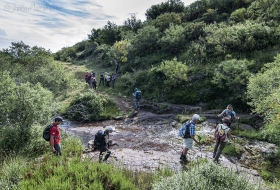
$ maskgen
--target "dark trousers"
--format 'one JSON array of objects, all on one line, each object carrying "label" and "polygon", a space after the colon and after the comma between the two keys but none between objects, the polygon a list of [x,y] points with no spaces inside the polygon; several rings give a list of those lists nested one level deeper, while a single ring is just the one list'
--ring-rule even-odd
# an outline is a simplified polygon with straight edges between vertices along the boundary
[{"label": "dark trousers", "polygon": [[101,82],[104,87],[104,77],[103,79],[101,77],[99,84],[100,87]]},{"label": "dark trousers", "polygon": [[217,161],[218,161],[221,154],[224,148],[225,148],[226,142],[221,142],[217,140],[216,139],[216,143],[214,148],[214,152],[213,152],[215,156],[214,160]]},{"label": "dark trousers", "polygon": [[114,85],[115,81],[113,79],[112,81],[112,88],[114,88]]},{"label": "dark trousers", "polygon": [[57,151],[53,153],[57,156],[59,156],[63,153],[61,153],[61,148],[60,144],[55,144],[54,147],[54,149]]},{"label": "dark trousers", "polygon": [[106,161],[109,157],[111,153],[111,151],[108,151],[110,150],[106,147],[108,146],[101,146],[100,148],[99,161],[102,161],[102,158],[105,152],[106,152],[106,154],[103,160],[104,161]]},{"label": "dark trousers", "polygon": [[93,88],[96,89],[96,82],[93,82],[92,85]]}]

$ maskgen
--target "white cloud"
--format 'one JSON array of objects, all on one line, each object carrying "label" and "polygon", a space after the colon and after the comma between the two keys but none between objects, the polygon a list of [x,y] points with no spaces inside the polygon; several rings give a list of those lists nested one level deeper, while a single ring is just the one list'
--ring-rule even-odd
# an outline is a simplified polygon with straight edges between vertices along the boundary
[{"label": "white cloud", "polygon": [[[14,1],[2,0],[0,3],[0,20],[1,24],[0,29],[0,48],[8,48],[12,42],[22,41],[26,44],[32,46],[36,45],[55,52],[63,47],[71,46],[80,41],[87,39],[87,36],[93,28],[102,28],[107,22],[109,20],[119,25],[123,23],[132,13],[136,14],[136,17],[142,20],[145,20],[145,11],[153,5],[161,3],[161,0],[144,0],[140,1],[132,0],[80,0],[73,2],[69,0],[35,0],[31,1],[19,0]],[[195,0],[183,0],[186,6]]]}]

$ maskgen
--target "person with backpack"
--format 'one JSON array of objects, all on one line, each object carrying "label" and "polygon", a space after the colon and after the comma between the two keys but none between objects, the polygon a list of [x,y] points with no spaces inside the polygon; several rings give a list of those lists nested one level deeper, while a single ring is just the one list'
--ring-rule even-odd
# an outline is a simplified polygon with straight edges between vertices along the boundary
[{"label": "person with backpack", "polygon": [[229,104],[226,109],[222,111],[223,112],[217,115],[218,118],[222,118],[226,117],[230,119],[230,124],[229,122],[228,127],[230,127],[232,122],[233,122],[234,119],[239,120],[239,117],[237,117],[235,112],[233,110],[233,106],[230,104]]},{"label": "person with backpack", "polygon": [[87,84],[89,84],[90,76],[91,76],[89,72],[86,72],[85,76],[85,80]]},{"label": "person with backpack", "polygon": [[133,96],[134,96],[135,110],[138,109],[139,109],[139,102],[142,96],[142,92],[137,88],[135,88],[134,91]]},{"label": "person with backpack", "polygon": [[230,124],[230,118],[226,117],[225,116],[222,120],[223,123],[222,124],[218,124],[214,133],[214,138],[215,136],[216,142],[214,148],[213,157],[215,162],[219,163],[219,158],[223,150],[227,143],[228,142],[231,140],[233,141],[234,140],[231,134],[231,130],[228,125]]},{"label": "person with backpack", "polygon": [[111,78],[110,74],[106,73],[105,80],[107,88],[108,87],[110,87],[110,84]]},{"label": "person with backpack", "polygon": [[101,82],[104,87],[104,76],[103,71],[100,75],[100,79],[99,86],[100,86]]},{"label": "person with backpack", "polygon": [[179,134],[182,138],[183,136],[183,141],[184,147],[182,153],[180,157],[180,163],[184,164],[188,162],[187,157],[186,158],[189,149],[190,151],[193,147],[193,141],[195,141],[198,145],[202,145],[201,144],[197,139],[196,141],[195,134],[195,128],[196,122],[197,124],[200,119],[200,116],[198,114],[194,114],[191,121],[186,122],[185,124],[186,130],[185,130],[183,135],[180,135],[180,131],[179,130]]},{"label": "person with backpack", "polygon": [[100,150],[99,158],[99,162],[101,162],[103,157],[103,154],[106,153],[104,158],[103,161],[107,161],[111,153],[111,151],[109,149],[109,134],[115,131],[115,129],[111,127],[108,127],[104,132],[101,130],[100,130],[95,134],[94,145],[96,147]]},{"label": "person with backpack", "polygon": [[52,152],[57,156],[61,155],[61,151],[60,140],[61,140],[60,133],[60,129],[58,125],[62,124],[63,123],[63,119],[60,117],[56,117],[54,120],[54,121],[51,126],[49,133],[50,133],[50,139],[49,143],[51,147],[51,152]]}]

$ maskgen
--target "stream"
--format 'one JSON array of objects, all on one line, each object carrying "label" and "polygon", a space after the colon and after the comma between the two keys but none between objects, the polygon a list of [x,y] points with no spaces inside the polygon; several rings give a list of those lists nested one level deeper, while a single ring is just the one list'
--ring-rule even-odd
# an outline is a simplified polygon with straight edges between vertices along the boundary
[{"label": "stream", "polygon": [[[97,131],[109,126],[116,128],[116,132],[110,134],[110,139],[119,145],[111,148],[112,153],[108,161],[108,162],[120,167],[124,167],[135,170],[149,170],[154,171],[159,168],[167,167],[175,171],[180,171],[186,168],[179,163],[180,154],[183,148],[182,143],[182,139],[177,135],[178,129],[174,127],[177,123],[173,118],[160,121],[152,121],[148,120],[139,122],[140,112],[135,118],[127,118],[123,120],[108,120],[100,122],[84,123],[74,123],[66,120],[61,126],[61,128],[71,135],[79,137],[87,150],[88,146],[88,142],[94,139],[94,136]],[[235,145],[241,147],[244,151],[240,159],[236,157],[223,155],[220,157],[221,165],[231,169],[253,182],[259,184],[263,183],[263,181],[256,170],[251,167],[253,165],[259,165],[262,161],[262,156],[270,153],[276,151],[277,147],[273,144],[265,142],[255,141],[249,141],[245,144]],[[212,152],[214,144],[211,146],[202,145],[201,147],[195,145],[193,149],[189,151],[187,156],[189,160],[193,161],[199,158],[205,158],[212,161]],[[215,129],[215,123],[210,119],[202,123],[196,125],[197,129],[196,134],[205,136],[212,137]],[[88,157],[94,161],[98,161],[99,152],[89,151],[83,154],[83,157]],[[248,127],[246,124],[244,127]]]}]

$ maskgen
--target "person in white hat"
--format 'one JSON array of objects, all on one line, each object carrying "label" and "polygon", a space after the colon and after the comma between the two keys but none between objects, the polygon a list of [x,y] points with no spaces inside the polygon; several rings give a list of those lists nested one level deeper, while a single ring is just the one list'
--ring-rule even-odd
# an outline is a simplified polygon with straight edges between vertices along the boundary
[{"label": "person in white hat", "polygon": [[192,149],[193,147],[193,141],[195,141],[198,145],[202,145],[201,144],[198,140],[195,139],[195,124],[200,120],[200,116],[198,114],[194,114],[191,121],[190,120],[191,124],[187,127],[189,127],[189,131],[188,129],[189,134],[189,138],[184,138],[183,140],[184,148],[181,155],[180,160],[181,164],[182,162],[183,164],[188,162],[188,160],[187,160],[186,156],[188,152],[188,150]]}]

